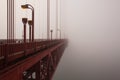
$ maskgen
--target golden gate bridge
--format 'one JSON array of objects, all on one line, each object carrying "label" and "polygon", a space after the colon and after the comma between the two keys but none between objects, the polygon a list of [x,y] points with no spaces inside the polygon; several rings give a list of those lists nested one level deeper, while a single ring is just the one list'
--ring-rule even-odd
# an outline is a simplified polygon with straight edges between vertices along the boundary
[{"label": "golden gate bridge", "polygon": [[[52,80],[53,75],[60,60],[66,47],[68,42],[67,39],[53,39],[52,34],[53,36],[53,30],[50,30],[50,25],[49,27],[50,21],[50,16],[49,18],[50,12],[50,8],[49,10],[50,5],[50,1],[48,0],[47,5],[48,5],[47,12],[48,17],[47,18],[47,39],[34,39],[34,32],[35,34],[34,27],[34,11],[35,11],[33,6],[30,4],[25,4],[21,5],[21,8],[24,9],[28,9],[32,10],[32,20],[28,20],[28,18],[22,18],[21,23],[23,23],[23,28],[24,30],[23,35],[24,33],[24,38],[22,39],[15,39],[14,34],[14,21],[15,23],[14,16],[14,0],[7,0],[7,39],[1,39],[0,42],[0,80]],[[29,39],[26,38],[26,31],[27,23],[29,26]]]}]

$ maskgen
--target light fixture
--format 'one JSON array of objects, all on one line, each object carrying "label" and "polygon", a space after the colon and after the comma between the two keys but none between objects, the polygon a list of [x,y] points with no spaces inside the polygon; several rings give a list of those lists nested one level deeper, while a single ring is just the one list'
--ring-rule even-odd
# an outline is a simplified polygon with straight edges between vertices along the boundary
[{"label": "light fixture", "polygon": [[32,41],[34,41],[34,7],[30,4],[24,4],[26,5],[21,5],[21,8],[24,9],[31,9],[32,11]]}]

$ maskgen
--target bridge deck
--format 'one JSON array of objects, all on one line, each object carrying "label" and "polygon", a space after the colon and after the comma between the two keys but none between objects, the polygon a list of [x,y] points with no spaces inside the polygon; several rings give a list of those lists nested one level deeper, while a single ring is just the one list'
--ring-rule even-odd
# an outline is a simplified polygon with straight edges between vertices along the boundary
[{"label": "bridge deck", "polygon": [[[19,43],[24,47],[24,45],[25,47],[25,49],[23,48],[23,50],[21,51],[25,51],[23,52],[20,51],[22,50],[17,50],[17,53],[10,53],[8,54],[7,52],[7,55],[11,54],[15,54],[12,56],[13,58],[12,60],[11,59],[11,56],[7,56],[7,61],[5,60],[6,56],[2,54],[1,57],[5,57],[4,58],[0,60],[6,61],[3,66],[1,63],[1,65],[5,68],[0,68],[3,70],[0,70],[0,80],[26,80],[30,78],[30,79],[33,80],[51,80],[53,74],[61,57],[66,45],[66,40],[54,40],[52,41],[36,42],[32,43],[32,48],[31,46],[30,48],[27,46],[31,45],[31,43],[28,43],[25,45],[22,44],[24,43]],[[12,45],[13,50],[16,49],[13,45],[17,46],[17,44],[9,44],[9,48]],[[35,74],[36,72],[36,77],[32,78],[34,77],[31,78],[29,77],[32,76],[34,72]],[[19,54],[21,54],[23,55],[18,57]],[[2,53],[2,49],[3,49],[2,47],[1,51]],[[12,61],[9,61],[8,61],[10,59]],[[14,62],[14,64],[10,64],[12,63]],[[25,75],[23,74],[26,73]],[[17,54],[17,58],[16,56]],[[28,75],[29,72],[29,76]],[[19,52],[21,53],[18,53]],[[39,68],[36,68],[37,67]],[[13,74],[10,74],[11,73]],[[13,76],[14,75],[16,76]]]}]

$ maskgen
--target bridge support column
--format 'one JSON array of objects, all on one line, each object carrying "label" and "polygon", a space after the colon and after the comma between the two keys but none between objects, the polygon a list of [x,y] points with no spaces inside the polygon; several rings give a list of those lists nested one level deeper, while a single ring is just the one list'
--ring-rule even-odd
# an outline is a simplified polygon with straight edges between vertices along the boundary
[{"label": "bridge support column", "polygon": [[[16,46],[9,44],[8,46],[0,48],[1,49],[3,50],[4,49],[8,51],[10,51],[8,55],[8,53],[5,55],[4,56],[8,62],[7,61],[6,66],[5,68],[1,68],[0,75],[0,80],[52,80],[52,78],[56,69],[57,66],[60,60],[67,43],[68,42],[63,41],[59,40],[61,41],[54,41],[56,42],[50,41],[52,42],[48,44],[51,45],[47,48],[45,49],[47,50],[43,50],[40,52],[36,53],[36,50],[32,55],[25,57],[24,55],[20,58],[25,58],[21,60],[15,64],[11,64],[13,61],[11,59],[14,57],[15,57],[13,60],[16,60],[16,56],[17,55],[15,55],[11,57],[9,57],[9,55],[12,49],[16,49],[14,50],[18,49],[14,47],[18,46],[19,47],[17,44]],[[40,46],[42,45],[44,47],[45,42],[44,44],[40,44]],[[46,43],[47,44],[46,47],[49,45]],[[34,48],[33,46],[31,49]],[[24,47],[24,45],[21,46]],[[7,51],[3,52],[6,53],[6,52]],[[3,67],[5,66],[3,65],[2,65]],[[22,51],[24,50],[23,48]],[[20,51],[22,50],[17,50]],[[21,57],[17,58],[18,59]],[[37,47],[39,47],[38,45]],[[2,52],[1,50],[0,52]],[[23,52],[22,54],[24,54]],[[10,59],[11,61],[9,61]],[[0,65],[1,67],[1,63]],[[27,50],[26,51],[27,53]]]},{"label": "bridge support column", "polygon": [[36,73],[36,79],[34,80],[40,80],[40,64],[41,66],[40,62],[40,60],[36,65],[35,71]]}]

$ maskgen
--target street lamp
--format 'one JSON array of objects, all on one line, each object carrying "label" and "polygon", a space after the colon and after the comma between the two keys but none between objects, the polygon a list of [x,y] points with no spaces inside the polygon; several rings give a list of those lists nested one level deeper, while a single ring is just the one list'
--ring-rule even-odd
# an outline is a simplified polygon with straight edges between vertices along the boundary
[{"label": "street lamp", "polygon": [[29,28],[29,41],[31,41],[31,32],[32,24],[32,20],[28,20]]},{"label": "street lamp", "polygon": [[22,18],[22,20],[24,27],[24,43],[26,43],[26,30],[27,18]]},{"label": "street lamp", "polygon": [[50,30],[51,34],[51,39],[52,41],[52,36],[53,30],[52,29]]},{"label": "street lamp", "polygon": [[26,5],[21,5],[21,8],[25,9],[29,9],[32,10],[32,41],[34,41],[34,7],[30,4],[24,4]]}]

